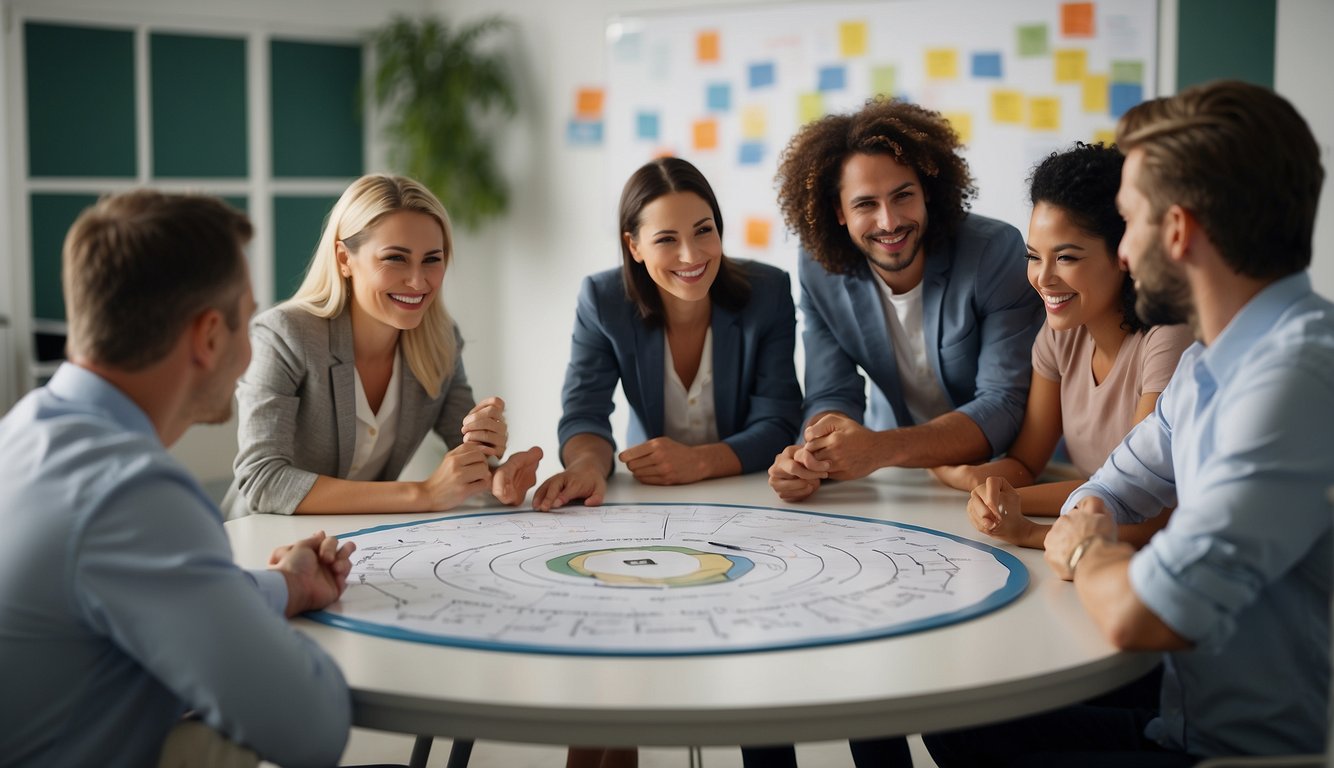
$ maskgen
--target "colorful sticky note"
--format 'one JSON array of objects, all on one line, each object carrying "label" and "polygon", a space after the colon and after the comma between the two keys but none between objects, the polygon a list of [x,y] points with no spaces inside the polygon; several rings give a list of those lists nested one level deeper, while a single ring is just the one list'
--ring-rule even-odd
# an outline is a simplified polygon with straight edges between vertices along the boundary
[{"label": "colorful sticky note", "polygon": [[1094,10],[1094,2],[1071,2],[1061,4],[1061,27],[1063,35],[1069,37],[1093,37],[1095,33]]},{"label": "colorful sticky note", "polygon": [[1143,88],[1139,84],[1121,83],[1113,82],[1110,88],[1110,115],[1118,119],[1128,110],[1143,101]]},{"label": "colorful sticky note", "polygon": [[576,115],[581,118],[600,118],[603,112],[604,92],[603,88],[582,88],[577,90],[576,97]]},{"label": "colorful sticky note", "polygon": [[992,118],[994,122],[1002,124],[1019,124],[1023,123],[1024,107],[1024,97],[1020,91],[1008,90],[993,90],[992,95]]},{"label": "colorful sticky note", "polygon": [[745,242],[747,246],[757,248],[765,248],[769,247],[772,226],[770,221],[766,219],[748,218],[745,222]]},{"label": "colorful sticky note", "polygon": [[818,72],[818,90],[822,92],[843,90],[846,86],[846,68],[840,65],[821,67]]},{"label": "colorful sticky note", "polygon": [[696,43],[697,60],[702,63],[715,62],[720,61],[720,34],[715,30],[698,32]]},{"label": "colorful sticky note", "polygon": [[823,95],[817,91],[813,93],[803,93],[798,96],[798,123],[802,125],[822,117],[826,114],[824,104]]},{"label": "colorful sticky note", "polygon": [[1091,113],[1105,113],[1109,107],[1109,96],[1110,80],[1109,76],[1100,74],[1090,74],[1085,76],[1082,85],[1082,107],[1084,112]]},{"label": "colorful sticky note", "polygon": [[731,103],[730,92],[730,85],[726,83],[715,83],[707,85],[706,100],[707,109],[711,111],[726,111],[730,110]]},{"label": "colorful sticky note", "polygon": [[894,66],[890,65],[872,67],[871,76],[872,92],[877,95],[892,96],[896,93],[896,71]]},{"label": "colorful sticky note", "polygon": [[1142,84],[1144,77],[1143,72],[1144,66],[1142,61],[1127,60],[1115,61],[1111,61],[1111,82],[1116,83],[1125,83]]},{"label": "colorful sticky note", "polygon": [[1078,83],[1082,81],[1087,69],[1087,51],[1083,49],[1061,49],[1053,52],[1054,80],[1059,83]]},{"label": "colorful sticky note", "polygon": [[867,50],[867,42],[868,38],[866,21],[849,21],[839,24],[839,40],[840,54],[844,57],[856,57],[865,55]]},{"label": "colorful sticky note", "polygon": [[653,151],[652,156],[653,158],[676,157],[678,154],[674,148],[665,146],[660,146]]},{"label": "colorful sticky note", "polygon": [[658,113],[654,112],[638,112],[636,116],[636,138],[651,141],[658,141],[660,137],[660,121]]},{"label": "colorful sticky note", "polygon": [[567,128],[567,141],[570,145],[581,146],[601,145],[603,136],[603,124],[601,120],[592,120],[570,119]]},{"label": "colorful sticky note", "polygon": [[613,44],[613,49],[617,62],[639,62],[642,58],[643,40],[642,33],[634,32],[622,31]]},{"label": "colorful sticky note", "polygon": [[1061,120],[1061,103],[1059,98],[1053,97],[1035,97],[1029,100],[1029,129],[1037,131],[1059,131]]},{"label": "colorful sticky note", "polygon": [[1021,25],[1017,27],[1018,42],[1017,46],[1019,56],[1024,57],[1042,56],[1048,54],[1048,29],[1046,24],[1035,24],[1033,25]]},{"label": "colorful sticky note", "polygon": [[741,134],[744,139],[756,139],[763,138],[766,133],[766,110],[760,105],[749,105],[741,110]]},{"label": "colorful sticky note", "polygon": [[708,119],[693,122],[693,149],[698,150],[712,150],[718,147],[718,124],[716,120]]},{"label": "colorful sticky note", "polygon": [[958,135],[961,143],[965,145],[971,143],[972,133],[972,118],[971,114],[964,112],[945,112],[941,114],[949,123]]},{"label": "colorful sticky note", "polygon": [[749,65],[748,70],[749,87],[753,89],[773,85],[775,81],[775,65],[771,62],[762,62]]},{"label": "colorful sticky note", "polygon": [[958,52],[954,49],[927,49],[925,57],[927,77],[931,79],[956,79],[958,75]]},{"label": "colorful sticky note", "polygon": [[972,56],[972,77],[977,78],[999,78],[1003,77],[1001,54],[997,52],[974,52]]},{"label": "colorful sticky note", "polygon": [[1115,132],[1107,129],[1094,130],[1093,139],[1094,144],[1100,143],[1106,146],[1113,146],[1115,143]]},{"label": "colorful sticky note", "polygon": [[757,165],[763,160],[763,143],[756,141],[745,141],[740,144],[738,156],[738,163],[741,165]]}]

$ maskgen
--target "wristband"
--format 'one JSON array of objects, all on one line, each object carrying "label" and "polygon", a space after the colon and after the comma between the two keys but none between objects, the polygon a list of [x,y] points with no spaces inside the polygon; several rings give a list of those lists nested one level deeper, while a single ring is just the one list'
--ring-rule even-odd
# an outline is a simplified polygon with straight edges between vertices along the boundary
[{"label": "wristband", "polygon": [[1080,541],[1073,549],[1067,563],[1067,569],[1072,580],[1075,573],[1076,567],[1090,546],[1097,541],[1103,540],[1103,536],[1096,534],[1091,534]]}]

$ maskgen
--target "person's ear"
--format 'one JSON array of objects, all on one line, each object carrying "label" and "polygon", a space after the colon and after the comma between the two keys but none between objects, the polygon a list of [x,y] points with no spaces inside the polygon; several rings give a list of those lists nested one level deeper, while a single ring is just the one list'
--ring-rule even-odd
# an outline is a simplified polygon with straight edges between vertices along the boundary
[{"label": "person's ear", "polygon": [[623,240],[627,246],[630,252],[632,257],[636,262],[643,263],[644,259],[640,253],[635,237],[630,232],[623,232]]},{"label": "person's ear", "polygon": [[209,371],[217,365],[223,346],[223,338],[227,329],[226,320],[220,311],[210,307],[198,314],[191,323],[188,330],[192,362]]},{"label": "person's ear", "polygon": [[350,277],[350,268],[348,262],[351,255],[349,251],[342,240],[336,240],[334,245],[336,257],[340,274],[344,277]]},{"label": "person's ear", "polygon": [[1162,230],[1163,244],[1169,259],[1178,263],[1188,260],[1193,239],[1201,232],[1199,222],[1192,212],[1178,204],[1172,204],[1166,211],[1163,218]]},{"label": "person's ear", "polygon": [[847,220],[842,207],[841,201],[837,201],[835,205],[835,210],[837,221],[840,226],[847,226]]}]

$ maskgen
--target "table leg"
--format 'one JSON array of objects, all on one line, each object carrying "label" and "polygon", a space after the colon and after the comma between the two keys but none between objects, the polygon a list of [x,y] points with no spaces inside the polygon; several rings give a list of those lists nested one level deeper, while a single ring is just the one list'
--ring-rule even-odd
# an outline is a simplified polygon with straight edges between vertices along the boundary
[{"label": "table leg", "polygon": [[474,743],[472,740],[454,739],[447,764],[447,768],[466,768],[469,762]]},{"label": "table leg", "polygon": [[433,743],[433,737],[428,735],[418,735],[414,742],[409,762],[409,768],[426,768],[427,763]]}]

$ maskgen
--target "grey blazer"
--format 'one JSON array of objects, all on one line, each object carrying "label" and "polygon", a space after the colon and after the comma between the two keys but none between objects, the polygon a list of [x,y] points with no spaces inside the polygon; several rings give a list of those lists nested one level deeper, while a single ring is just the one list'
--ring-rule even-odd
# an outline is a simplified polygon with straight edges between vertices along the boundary
[{"label": "grey blazer", "polygon": [[[237,387],[239,451],[234,464],[234,479],[221,505],[228,519],[255,513],[291,514],[320,476],[346,477],[355,449],[355,370],[351,321],[347,311],[332,319],[320,318],[298,308],[279,305],[257,316],[251,325],[252,361]],[[452,448],[461,443],[461,422],[475,404],[460,355],[451,378],[445,381],[437,398],[431,398],[406,365],[402,365],[399,415],[396,439],[380,480],[395,480],[431,428]],[[455,328],[460,353],[463,342]]]}]

